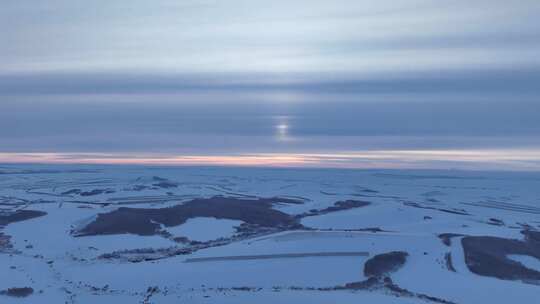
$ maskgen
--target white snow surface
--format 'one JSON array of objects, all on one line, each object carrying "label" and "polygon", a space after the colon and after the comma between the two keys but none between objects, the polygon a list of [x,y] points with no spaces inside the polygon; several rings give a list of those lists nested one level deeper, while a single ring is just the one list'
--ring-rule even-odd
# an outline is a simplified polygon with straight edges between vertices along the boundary
[{"label": "white snow surface", "polygon": [[540,271],[540,259],[533,257],[525,255],[508,255],[508,258],[521,263],[521,264],[530,269]]},{"label": "white snow surface", "polygon": [[195,217],[187,220],[184,224],[174,227],[164,228],[175,237],[186,237],[191,240],[200,241],[209,241],[231,236],[235,233],[235,227],[243,223],[242,221],[225,219],[218,219],[210,217]]},{"label": "white snow surface", "polygon": [[[364,280],[364,263],[375,255],[392,251],[404,251],[409,254],[405,265],[390,276],[401,288],[457,303],[536,303],[540,286],[527,282],[503,280],[471,273],[466,264],[460,236],[454,238],[448,247],[437,237],[441,233],[523,239],[522,229],[540,230],[540,173],[438,171],[428,170],[342,170],[181,167],[1,165],[0,170],[0,212],[7,213],[19,210],[34,210],[47,212],[44,216],[0,226],[0,233],[10,236],[11,248],[0,248],[0,291],[15,287],[32,287],[34,293],[21,299],[0,294],[0,303],[380,303],[434,303],[423,299],[396,295],[384,290],[323,290],[333,287]],[[274,197],[297,198],[302,204],[276,204],[273,208],[293,216],[331,207],[338,201],[357,200],[369,202],[368,206],[304,217],[299,220],[307,229],[263,233],[249,237],[240,237],[237,229],[244,221],[222,218],[194,217],[177,226],[161,226],[162,231],[153,235],[120,234],[80,236],[74,233],[103,214],[122,208],[164,208],[178,205],[195,198],[209,198],[217,195],[241,198]],[[188,246],[173,239],[181,236],[207,244],[225,239],[230,241],[201,248],[191,253],[135,262],[119,259],[102,259],[101,255],[140,249],[163,250]],[[368,252],[368,257],[341,256],[263,259],[186,263],[187,258],[242,256],[323,252]],[[532,256],[508,255],[511,259],[540,272],[540,261]],[[450,254],[455,272],[449,270],[445,264],[445,254]],[[167,188],[158,186],[164,180],[173,185]]]}]

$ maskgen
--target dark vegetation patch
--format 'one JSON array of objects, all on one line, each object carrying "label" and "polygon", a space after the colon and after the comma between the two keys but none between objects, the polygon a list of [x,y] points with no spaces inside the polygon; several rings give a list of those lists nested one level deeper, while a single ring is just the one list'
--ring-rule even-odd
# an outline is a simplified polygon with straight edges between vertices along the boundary
[{"label": "dark vegetation patch", "polygon": [[21,298],[30,296],[34,291],[33,288],[29,287],[14,287],[6,290],[2,290],[0,291],[0,295],[2,295]]},{"label": "dark vegetation patch", "polygon": [[87,205],[92,206],[96,206],[105,207],[111,205],[111,203],[107,202],[98,202],[88,201],[74,200],[70,200],[68,201],[64,201],[64,203],[73,204]]},{"label": "dark vegetation patch", "polygon": [[328,192],[321,190],[320,189],[320,193],[324,195],[333,196],[337,195],[337,193],[332,192]]},{"label": "dark vegetation patch", "polygon": [[[283,231],[283,229],[279,227],[261,227],[260,225],[248,223],[241,223],[240,225],[235,227],[236,231],[236,235],[247,238],[262,234],[269,234],[277,232]],[[308,228],[301,226],[296,227],[296,226],[292,228],[295,229],[300,228],[304,229],[308,229]]]},{"label": "dark vegetation patch", "polygon": [[371,258],[365,263],[364,268],[364,275],[368,277],[382,277],[387,275],[398,270],[404,265],[406,261],[408,256],[408,252],[398,251],[394,251],[386,253],[377,255]]},{"label": "dark vegetation patch", "polygon": [[458,209],[454,208],[450,209],[444,208],[438,208],[429,206],[425,206],[414,202],[404,202],[404,205],[407,206],[416,208],[434,210],[447,213],[461,215],[470,215],[466,210],[462,209]]},{"label": "dark vegetation patch", "polygon": [[357,197],[362,197],[375,198],[394,199],[402,199],[402,197],[387,195],[380,195],[376,193],[368,193],[365,192],[361,193],[353,193],[349,194],[349,195]]},{"label": "dark vegetation patch", "polygon": [[420,293],[416,293],[400,287],[392,281],[390,274],[396,271],[404,265],[408,257],[408,253],[401,251],[394,251],[377,255],[367,261],[364,266],[364,274],[369,278],[363,281],[348,283],[342,286],[337,286],[332,288],[324,289],[322,290],[362,290],[373,291],[380,290],[388,292],[397,297],[405,297],[419,299],[435,303],[448,304],[452,304],[454,302]]},{"label": "dark vegetation patch", "polygon": [[453,233],[443,233],[438,235],[438,239],[439,237],[443,243],[444,244],[447,246],[451,246],[451,239],[455,237],[460,237],[465,235]]},{"label": "dark vegetation patch", "polygon": [[416,293],[400,287],[396,284],[388,276],[383,280],[384,288],[390,291],[397,296],[401,296],[420,299],[431,302],[435,303],[448,304],[454,304],[454,302],[450,301],[440,298],[420,293]]},{"label": "dark vegetation patch", "polygon": [[490,218],[487,223],[491,225],[498,226],[503,226],[505,225],[503,221],[499,219],[495,218]]},{"label": "dark vegetation patch", "polygon": [[73,189],[60,193],[63,195],[76,195],[81,193],[83,191],[80,189]]},{"label": "dark vegetation patch", "polygon": [[215,247],[227,245],[234,241],[239,241],[245,239],[241,236],[234,236],[230,238],[225,238],[204,242],[191,241],[187,238],[183,239],[179,239],[179,243],[183,243],[188,246],[182,247],[176,247],[176,246],[165,248],[146,248],[123,250],[116,251],[98,256],[99,259],[114,261],[121,261],[135,263],[158,260],[180,255],[188,255],[200,250]]},{"label": "dark vegetation patch", "polygon": [[531,225],[527,223],[524,223],[516,222],[516,225],[520,226],[517,228],[520,228],[524,230],[533,230],[535,229],[534,226]]},{"label": "dark vegetation patch", "polygon": [[13,248],[10,242],[11,237],[0,232],[0,253],[4,251],[5,250]]},{"label": "dark vegetation patch", "polygon": [[540,245],[538,232],[528,231],[522,231],[525,236],[525,241],[520,240],[486,236],[471,236],[462,238],[462,243],[465,255],[465,262],[470,271],[479,275],[493,277],[506,280],[520,280],[527,283],[540,283],[540,272],[526,267],[522,264],[507,257],[509,255],[526,255],[540,259]]},{"label": "dark vegetation patch", "polygon": [[[392,232],[394,231],[384,230],[379,227],[368,227],[366,228],[360,228],[340,229],[333,228],[319,229],[315,229],[318,231],[331,231],[350,232],[369,232],[373,233],[386,232]],[[311,228],[306,228],[309,229]]]},{"label": "dark vegetation patch", "polygon": [[540,231],[526,230],[521,231],[521,233],[525,236],[525,240],[528,242],[536,242],[540,243]]},{"label": "dark vegetation patch", "polygon": [[295,217],[272,208],[274,204],[282,203],[289,204],[301,204],[302,202],[296,200],[284,198],[272,198],[242,199],[230,197],[215,196],[207,199],[196,199],[171,207],[154,209],[122,207],[112,212],[99,214],[95,220],[79,231],[73,233],[78,236],[130,233],[140,235],[153,235],[159,233],[161,224],[168,227],[181,225],[191,218],[200,217],[214,217],[220,219],[240,220],[252,225],[285,229],[294,229],[303,228]]},{"label": "dark vegetation patch", "polygon": [[338,201],[332,206],[322,209],[313,209],[308,212],[301,214],[297,215],[298,218],[313,216],[322,215],[334,212],[346,210],[357,208],[365,207],[371,204],[370,202],[357,200],[347,200],[343,201]]},{"label": "dark vegetation patch", "polygon": [[111,189],[95,189],[88,191],[80,192],[80,196],[91,196],[103,194],[108,194],[115,193],[115,190]]},{"label": "dark vegetation patch", "polygon": [[147,288],[146,294],[142,302],[142,304],[147,304],[151,303],[150,300],[153,295],[160,293],[160,290],[158,286],[152,286]]},{"label": "dark vegetation patch", "polygon": [[[420,293],[416,293],[400,287],[392,281],[392,279],[388,277],[381,279],[372,277],[360,282],[354,282],[331,287],[311,287],[291,286],[287,287],[277,286],[273,286],[270,290],[274,292],[280,292],[284,290],[291,291],[305,291],[328,292],[349,290],[354,291],[381,291],[385,293],[399,298],[404,297],[421,300],[434,303],[447,304],[455,304],[454,302]],[[203,292],[210,291],[215,291],[221,293],[234,291],[239,292],[259,292],[264,290],[264,288],[259,287],[242,286],[226,288],[222,287],[212,288],[203,288]]]},{"label": "dark vegetation patch", "polygon": [[154,182],[153,186],[165,189],[173,188],[177,188],[178,187],[178,183],[171,181],[166,178],[164,178],[157,176],[153,176],[152,179],[155,183]]},{"label": "dark vegetation patch", "polygon": [[[43,216],[47,214],[46,212],[31,210],[20,210],[15,212],[0,212],[0,231],[7,225],[11,223],[23,221],[38,217]],[[8,251],[14,248],[10,242],[11,236],[4,234],[0,232],[0,252]]]},{"label": "dark vegetation patch", "polygon": [[378,193],[380,192],[375,190],[369,189],[365,189],[361,190],[361,192],[368,193]]},{"label": "dark vegetation patch", "polygon": [[[28,205],[31,201],[26,199],[8,196],[0,196],[0,206],[6,206],[11,208],[14,207],[18,207]],[[0,214],[2,211],[2,209],[0,209]]]},{"label": "dark vegetation patch", "polygon": [[336,287],[339,289],[361,290],[367,290],[374,289],[379,287],[381,282],[378,278],[374,277],[369,277],[369,278],[363,281],[355,282],[348,283],[341,287]]},{"label": "dark vegetation patch", "polygon": [[113,189],[95,189],[88,191],[83,191],[80,189],[72,189],[61,193],[61,195],[78,195],[86,197],[87,196],[93,196],[103,194],[109,194],[117,192]]},{"label": "dark vegetation patch", "polygon": [[150,187],[143,185],[135,185],[132,187],[127,189],[127,190],[132,191],[140,191],[145,190],[150,188]]},{"label": "dark vegetation patch", "polygon": [[450,252],[447,252],[445,255],[445,264],[448,270],[454,272],[456,272],[456,270],[454,266],[453,265],[452,257]]},{"label": "dark vegetation patch", "polygon": [[40,217],[46,215],[47,213],[42,211],[30,210],[21,210],[11,213],[0,213],[0,227],[5,226],[11,223],[28,220],[34,218]]},{"label": "dark vegetation patch", "polygon": [[436,191],[429,191],[421,194],[422,196],[427,197],[442,196],[447,194],[445,193],[440,191],[434,190]]},{"label": "dark vegetation patch", "polygon": [[[360,231],[376,233],[379,232],[391,232],[393,231],[385,230],[384,230],[379,227],[370,227],[368,228],[364,228],[352,229],[349,230],[353,231]],[[343,229],[346,231],[347,231],[347,229]]]},{"label": "dark vegetation patch", "polygon": [[178,186],[178,184],[173,182],[167,181],[163,181],[158,183],[153,184],[153,186],[165,189],[173,188],[177,188]]}]

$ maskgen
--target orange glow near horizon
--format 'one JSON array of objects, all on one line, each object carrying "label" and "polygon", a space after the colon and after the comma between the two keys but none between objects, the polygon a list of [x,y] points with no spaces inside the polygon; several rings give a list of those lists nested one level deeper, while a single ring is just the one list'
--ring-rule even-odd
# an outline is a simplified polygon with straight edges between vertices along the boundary
[{"label": "orange glow near horizon", "polygon": [[276,167],[337,168],[351,168],[355,169],[370,168],[398,168],[447,169],[453,168],[460,169],[490,169],[513,170],[540,171],[540,150],[530,150],[399,150],[327,153],[271,153],[224,155],[182,155],[160,154],[106,153],[0,153],[0,163],[89,164],[133,165],[210,166]]}]

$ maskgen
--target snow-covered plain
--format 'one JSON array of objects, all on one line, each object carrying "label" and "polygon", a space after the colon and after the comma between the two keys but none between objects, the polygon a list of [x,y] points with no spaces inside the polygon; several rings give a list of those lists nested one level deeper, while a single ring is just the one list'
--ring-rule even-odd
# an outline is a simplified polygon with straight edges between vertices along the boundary
[{"label": "snow-covered plain", "polygon": [[[209,241],[232,235],[235,231],[234,227],[242,224],[242,221],[212,218],[206,217],[198,217],[187,220],[184,224],[175,227],[167,228],[165,229],[174,236],[181,237],[186,237],[192,240],[199,241]],[[211,229],[207,228],[211,226]]]},{"label": "snow-covered plain", "polygon": [[[472,273],[467,264],[461,242],[462,236],[486,236],[524,240],[523,230],[535,231],[540,229],[540,173],[436,171],[422,170],[342,170],[179,167],[1,165],[0,171],[0,236],[9,236],[9,244],[0,242],[0,292],[15,288],[31,287],[34,293],[21,298],[0,293],[0,303],[361,303],[429,303],[443,300],[447,303],[535,303],[540,293],[539,282],[504,279]],[[254,204],[258,198],[281,198],[282,202],[272,202],[271,208],[299,223],[295,226],[254,227],[247,225],[242,209],[236,215],[199,216],[200,210],[181,224],[149,222],[159,228],[147,234],[111,233],[84,236],[81,232],[103,214],[109,214],[120,208],[136,208],[139,213],[127,215],[137,217],[150,210],[174,217],[174,207],[199,198],[208,199],[217,196],[247,200]],[[393,251],[408,252],[408,258],[404,266],[391,275],[392,281],[401,288],[433,298],[402,295],[387,289],[340,289],[334,287],[365,280],[364,265],[371,257]],[[258,255],[367,252],[368,256],[329,256],[257,259]],[[47,215],[2,224],[2,218],[22,210],[44,211]],[[540,271],[538,258],[514,253],[507,258],[533,270]],[[346,200],[368,202],[367,206],[332,209],[336,202]],[[187,259],[239,256],[252,258],[191,263]],[[455,234],[446,245],[438,235],[446,233]],[[255,216],[267,211],[256,209]]]}]

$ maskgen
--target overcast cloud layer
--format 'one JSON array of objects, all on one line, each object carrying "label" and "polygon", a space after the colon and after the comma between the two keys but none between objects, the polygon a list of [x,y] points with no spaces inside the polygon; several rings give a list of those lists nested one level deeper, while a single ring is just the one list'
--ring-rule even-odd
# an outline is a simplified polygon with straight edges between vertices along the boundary
[{"label": "overcast cloud layer", "polygon": [[[535,0],[511,1],[413,1],[163,1],[47,1],[7,0],[0,3],[0,126],[0,153],[167,153],[171,155],[215,155],[335,153],[408,150],[455,150],[540,151],[540,27],[536,18],[540,13],[540,2]],[[525,153],[527,160],[537,165],[540,155]]]}]

